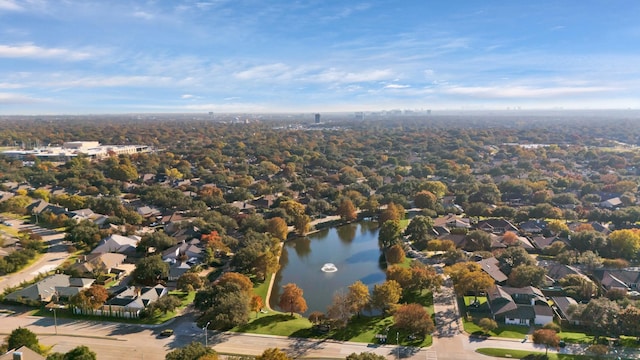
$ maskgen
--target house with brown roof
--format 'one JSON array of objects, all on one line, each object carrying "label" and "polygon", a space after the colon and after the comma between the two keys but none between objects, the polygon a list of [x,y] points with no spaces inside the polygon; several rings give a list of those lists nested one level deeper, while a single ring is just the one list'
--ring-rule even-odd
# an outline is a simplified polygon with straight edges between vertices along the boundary
[{"label": "house with brown roof", "polygon": [[508,231],[518,233],[518,228],[506,219],[498,218],[492,218],[478,221],[476,228],[481,230],[495,234],[503,234]]},{"label": "house with brown roof", "polygon": [[482,270],[492,277],[497,284],[502,285],[507,281],[508,277],[500,270],[499,266],[499,262],[494,256],[489,258],[480,260],[480,261],[476,262],[481,266]]},{"label": "house with brown roof", "polygon": [[159,284],[155,286],[139,288],[130,286],[117,289],[112,298],[99,308],[95,310],[89,309],[73,308],[75,314],[87,314],[103,316],[107,316],[129,318],[138,318],[143,310],[160,298],[168,294],[167,288]]},{"label": "house with brown roof", "polygon": [[128,256],[124,254],[114,253],[94,253],[96,254],[91,254],[80,257],[77,262],[69,267],[70,270],[84,276],[95,276],[98,274],[103,274],[116,273],[120,275],[125,273],[118,270],[118,266],[122,264]]},{"label": "house with brown roof", "polygon": [[571,297],[563,296],[553,297],[551,299],[553,303],[553,308],[556,313],[557,317],[563,322],[573,325],[580,325],[580,321],[574,317],[570,310],[570,307],[577,306],[577,301]]},{"label": "house with brown roof", "polygon": [[21,346],[20,348],[16,349],[12,349],[0,356],[0,360],[45,360],[46,358],[36,352],[25,346]]}]

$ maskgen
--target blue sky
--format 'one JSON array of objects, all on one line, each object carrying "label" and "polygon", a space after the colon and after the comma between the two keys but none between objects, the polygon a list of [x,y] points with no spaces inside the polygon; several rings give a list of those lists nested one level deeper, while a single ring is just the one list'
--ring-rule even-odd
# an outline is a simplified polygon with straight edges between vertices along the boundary
[{"label": "blue sky", "polygon": [[192,1],[182,0],[132,1],[110,0],[0,0],[0,114],[59,114],[157,112],[298,112],[363,111],[387,109],[549,109],[640,108],[640,0],[596,1],[390,0],[353,1],[345,0],[234,0]]}]

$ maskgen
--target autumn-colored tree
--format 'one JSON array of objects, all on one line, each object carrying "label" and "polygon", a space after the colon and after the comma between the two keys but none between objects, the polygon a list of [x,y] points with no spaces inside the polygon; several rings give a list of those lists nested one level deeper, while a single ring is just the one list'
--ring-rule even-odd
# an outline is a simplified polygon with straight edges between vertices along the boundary
[{"label": "autumn-colored tree", "polygon": [[215,251],[230,252],[230,248],[222,241],[222,238],[216,230],[212,230],[209,234],[201,234],[201,240],[206,246]]},{"label": "autumn-colored tree", "polygon": [[349,286],[348,291],[348,302],[351,308],[351,311],[359,315],[361,311],[365,308],[370,301],[370,297],[369,288],[359,280]]},{"label": "autumn-colored tree", "polygon": [[388,264],[396,264],[403,263],[405,259],[405,253],[403,249],[399,244],[394,244],[396,245],[393,245],[385,251],[385,257]]},{"label": "autumn-colored tree", "polygon": [[278,257],[274,253],[270,251],[264,252],[256,258],[254,263],[255,275],[260,279],[265,280],[268,274],[274,273],[278,271],[279,266]]},{"label": "autumn-colored tree", "polygon": [[400,220],[404,218],[404,214],[405,212],[404,208],[400,205],[399,205],[392,202],[387,205],[387,208],[382,211],[379,215],[378,220],[379,224],[381,225],[390,220]]},{"label": "autumn-colored tree", "polygon": [[502,243],[508,246],[514,246],[518,244],[519,242],[517,234],[513,232],[509,231],[505,232],[502,239]]},{"label": "autumn-colored tree", "polygon": [[476,262],[461,262],[445,268],[445,273],[449,275],[453,282],[456,293],[461,296],[469,292],[473,292],[477,298],[479,292],[488,290],[494,285],[494,281]]},{"label": "autumn-colored tree", "polygon": [[257,295],[253,295],[250,301],[250,307],[252,311],[256,312],[256,319],[258,316],[258,314],[264,305],[264,303],[262,297]]},{"label": "autumn-colored tree", "polygon": [[544,345],[546,350],[545,354],[548,354],[548,349],[551,345],[551,347],[556,347],[559,345],[560,337],[558,336],[556,331],[549,329],[541,329],[534,331],[532,338],[534,343],[535,344]]},{"label": "autumn-colored tree", "polygon": [[565,221],[555,219],[550,221],[549,222],[547,228],[554,234],[558,234],[562,232],[566,232],[570,231]]},{"label": "autumn-colored tree", "polygon": [[294,218],[294,223],[293,225],[297,235],[302,236],[309,232],[310,228],[310,224],[311,220],[309,216],[305,214],[301,215]]},{"label": "autumn-colored tree", "polygon": [[97,309],[104,304],[108,297],[108,293],[106,289],[102,286],[98,285],[91,286],[91,287],[81,291],[77,294],[71,297],[70,302],[69,303],[82,309]]},{"label": "autumn-colored tree", "polygon": [[357,219],[357,213],[356,208],[350,198],[344,198],[340,203],[338,207],[336,212],[339,217],[344,221],[350,222]]},{"label": "autumn-colored tree", "polygon": [[325,314],[319,311],[314,311],[308,316],[308,320],[314,324],[317,324],[321,322],[326,318]]},{"label": "autumn-colored tree", "polygon": [[438,198],[442,198],[447,192],[447,187],[443,182],[439,181],[425,181],[420,184],[419,187],[420,190],[424,190],[428,191],[432,193]]},{"label": "autumn-colored tree", "polygon": [[274,237],[282,241],[286,240],[288,232],[288,227],[284,219],[280,217],[275,217],[267,220],[267,231]]},{"label": "autumn-colored tree", "polygon": [[375,285],[372,292],[371,301],[372,306],[381,310],[384,312],[386,312],[396,306],[401,297],[402,293],[402,289],[400,285],[396,281],[392,280],[388,280],[383,283]]},{"label": "autumn-colored tree", "polygon": [[610,244],[609,249],[612,257],[618,257],[630,260],[637,258],[640,251],[640,229],[624,229],[613,231],[609,236],[609,240]]},{"label": "autumn-colored tree", "polygon": [[418,334],[424,337],[425,336],[431,333],[436,329],[430,315],[422,305],[414,303],[411,304],[406,304],[399,307],[395,312],[393,316],[394,320],[394,324],[397,328],[402,329],[413,334]]},{"label": "autumn-colored tree", "polygon": [[397,282],[404,290],[410,287],[412,279],[412,274],[410,269],[408,268],[396,265],[391,266],[387,267],[386,274],[386,280],[393,280]]},{"label": "autumn-colored tree", "polygon": [[233,272],[226,272],[218,278],[217,282],[220,286],[224,286],[229,283],[237,284],[244,293],[249,294],[253,291],[253,284],[251,280],[246,276],[242,274]]},{"label": "autumn-colored tree", "polygon": [[307,305],[305,300],[303,297],[303,290],[299,288],[296,284],[290,283],[283,286],[283,291],[280,296],[278,305],[281,309],[288,310],[293,317],[293,312],[297,312],[304,313],[307,309]]},{"label": "autumn-colored tree", "polygon": [[414,199],[415,206],[419,208],[426,209],[435,209],[437,202],[437,197],[431,192],[427,190],[417,192]]},{"label": "autumn-colored tree", "polygon": [[444,282],[443,277],[439,274],[433,266],[426,265],[421,262],[413,261],[410,266],[411,278],[410,283],[407,288],[411,291],[421,291],[427,289],[434,291],[438,291]]},{"label": "autumn-colored tree", "polygon": [[353,314],[349,301],[349,297],[348,294],[342,291],[335,292],[333,297],[332,302],[327,309],[327,317],[332,320],[332,322],[336,327],[341,328],[345,326],[348,322]]},{"label": "autumn-colored tree", "polygon": [[283,351],[277,348],[270,348],[265,350],[264,351],[261,355],[260,355],[256,357],[256,360],[293,360],[293,358],[289,356]]},{"label": "autumn-colored tree", "polygon": [[590,231],[594,231],[594,227],[591,224],[587,223],[583,223],[579,225],[573,230],[576,232]]}]

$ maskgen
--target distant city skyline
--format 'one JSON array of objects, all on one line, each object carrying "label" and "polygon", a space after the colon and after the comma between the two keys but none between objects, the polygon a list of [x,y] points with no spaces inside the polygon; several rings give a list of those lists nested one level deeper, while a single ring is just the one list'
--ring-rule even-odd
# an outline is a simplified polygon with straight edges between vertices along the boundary
[{"label": "distant city skyline", "polygon": [[212,0],[194,1],[0,0],[0,114],[179,113],[359,112],[399,109],[449,110],[466,109],[640,109],[640,2],[634,0],[604,1],[433,1],[414,0],[398,1],[306,1]]}]

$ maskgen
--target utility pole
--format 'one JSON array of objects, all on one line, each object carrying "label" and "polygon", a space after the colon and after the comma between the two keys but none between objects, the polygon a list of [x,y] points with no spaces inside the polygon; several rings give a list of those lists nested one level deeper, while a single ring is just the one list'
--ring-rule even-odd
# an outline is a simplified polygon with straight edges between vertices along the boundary
[{"label": "utility pole", "polygon": [[207,322],[207,323],[204,328],[205,332],[205,347],[208,347],[208,328],[210,324],[211,321]]}]

